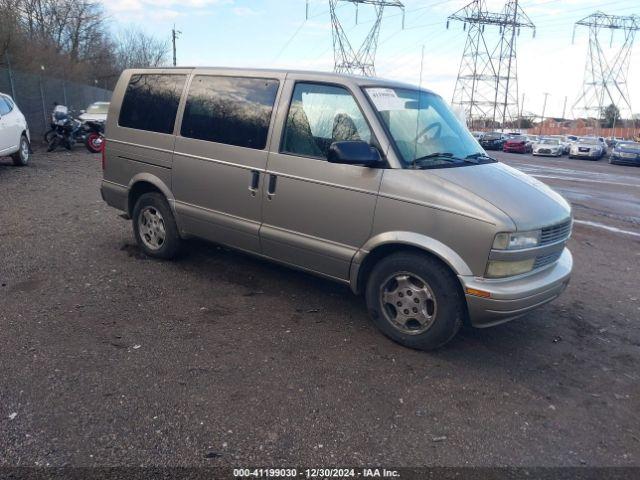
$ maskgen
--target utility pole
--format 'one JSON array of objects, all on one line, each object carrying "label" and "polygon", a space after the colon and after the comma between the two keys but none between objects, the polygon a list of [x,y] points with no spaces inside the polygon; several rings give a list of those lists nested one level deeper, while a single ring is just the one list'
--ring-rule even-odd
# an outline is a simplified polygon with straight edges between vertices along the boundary
[{"label": "utility pole", "polygon": [[563,110],[562,116],[563,122],[565,119],[566,108],[567,102],[567,97],[566,95],[564,99]]},{"label": "utility pole", "polygon": [[[375,76],[375,60],[378,44],[379,35],[385,7],[396,7],[402,10],[404,28],[404,5],[398,0],[329,0],[329,8],[332,26],[332,34],[334,54],[334,71],[340,73],[347,73],[368,76]],[[357,21],[357,11],[359,4],[367,4],[373,7],[375,18],[371,29],[359,47],[354,49],[337,13],[338,2],[352,3],[356,8],[356,23]]]},{"label": "utility pole", "polygon": [[544,93],[544,99],[542,113],[539,129],[539,131],[538,135],[541,135],[542,133],[542,128],[544,121],[545,117],[545,113],[547,101],[547,99],[550,94],[548,93]]},{"label": "utility pole", "polygon": [[176,45],[176,40],[182,32],[181,31],[177,31],[174,24],[172,31],[172,37],[173,57],[173,64],[174,68],[177,64]]},{"label": "utility pole", "polygon": [[522,95],[522,100],[520,105],[519,118],[519,130],[523,129],[522,128],[522,122],[524,106],[525,95],[524,91]]},{"label": "utility pole", "polygon": [[[574,103],[572,108],[574,117],[582,116],[600,119],[603,111],[610,104],[614,104],[620,109],[621,115],[627,114],[630,118],[633,112],[628,87],[628,73],[632,55],[632,49],[636,32],[640,31],[640,15],[623,16],[609,15],[599,11],[576,22],[574,32],[578,26],[589,28],[589,44],[584,76],[582,91],[579,97]],[[603,32],[611,33],[608,47],[600,40]],[[618,30],[618,41],[614,43],[614,34]]]},{"label": "utility pole", "polygon": [[[487,0],[474,0],[447,18],[447,29],[451,21],[463,22],[463,30],[467,32],[467,37],[456,82],[452,104],[462,107],[469,124],[481,119],[491,121],[494,129],[496,121],[501,122],[503,129],[506,122],[515,119],[520,110],[518,104],[519,96],[517,84],[517,59],[516,48],[517,38],[521,28],[531,28],[535,38],[535,26],[520,6],[518,0],[507,0],[501,12],[492,12],[487,9]],[[499,32],[497,42],[491,30]],[[490,28],[485,34],[485,27]]]}]

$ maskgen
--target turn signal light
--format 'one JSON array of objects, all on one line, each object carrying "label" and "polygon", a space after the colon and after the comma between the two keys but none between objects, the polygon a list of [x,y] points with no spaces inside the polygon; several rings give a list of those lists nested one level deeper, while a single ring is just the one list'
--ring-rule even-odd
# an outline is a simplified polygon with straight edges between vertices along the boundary
[{"label": "turn signal light", "polygon": [[467,294],[479,297],[486,298],[490,298],[491,296],[490,292],[488,292],[476,289],[470,288],[466,288],[466,292]]}]

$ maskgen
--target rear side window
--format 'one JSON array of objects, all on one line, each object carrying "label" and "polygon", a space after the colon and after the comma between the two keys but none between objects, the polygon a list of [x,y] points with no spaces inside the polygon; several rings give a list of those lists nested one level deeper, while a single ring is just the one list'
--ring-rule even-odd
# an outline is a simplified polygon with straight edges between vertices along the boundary
[{"label": "rear side window", "polygon": [[184,137],[255,149],[265,149],[271,117],[279,85],[278,80],[257,78],[212,76],[199,75],[194,77],[191,83],[181,126],[181,135]]},{"label": "rear side window", "polygon": [[168,134],[173,133],[176,115],[181,95],[186,79],[186,75],[171,74],[167,75],[155,74],[137,74],[132,76],[126,90],[120,111],[119,126],[130,128]]}]

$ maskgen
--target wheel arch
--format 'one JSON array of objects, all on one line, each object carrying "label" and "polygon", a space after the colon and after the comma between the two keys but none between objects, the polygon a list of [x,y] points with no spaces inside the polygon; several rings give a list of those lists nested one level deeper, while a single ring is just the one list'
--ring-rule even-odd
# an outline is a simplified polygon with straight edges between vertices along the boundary
[{"label": "wheel arch", "polygon": [[131,217],[133,212],[133,209],[138,198],[145,193],[156,192],[160,193],[165,196],[169,204],[173,214],[175,215],[175,204],[173,194],[169,188],[161,179],[154,175],[147,173],[141,173],[133,177],[129,183],[126,210],[127,214]]},{"label": "wheel arch", "polygon": [[387,232],[371,238],[355,255],[350,267],[350,286],[354,293],[358,294],[363,291],[368,275],[379,260],[393,253],[400,251],[415,251],[432,256],[440,261],[450,269],[456,276],[463,275],[474,275],[465,261],[451,248],[439,241],[427,236],[410,232]]}]

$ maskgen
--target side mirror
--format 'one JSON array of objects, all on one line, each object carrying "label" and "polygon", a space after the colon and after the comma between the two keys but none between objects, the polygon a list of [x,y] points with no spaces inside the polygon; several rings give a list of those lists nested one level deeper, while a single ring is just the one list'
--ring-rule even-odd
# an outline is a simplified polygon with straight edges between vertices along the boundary
[{"label": "side mirror", "polygon": [[381,162],[380,154],[376,148],[372,147],[367,143],[363,141],[341,141],[332,143],[329,149],[327,160],[331,163],[354,165],[360,165],[370,167],[377,167]]}]

